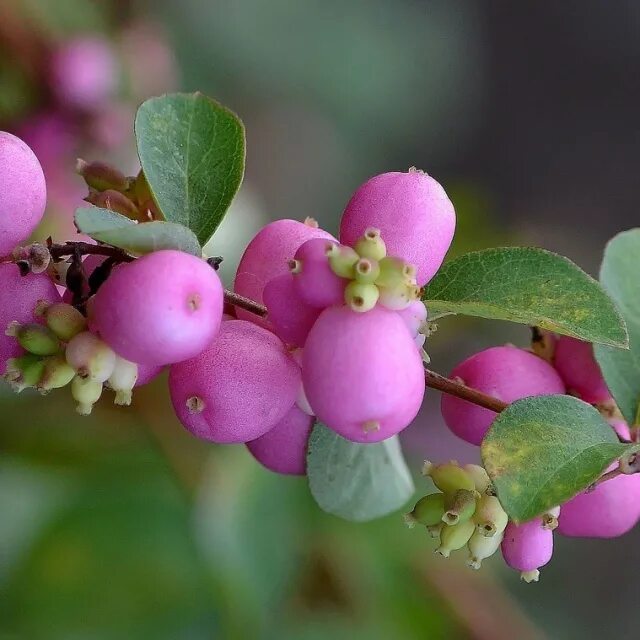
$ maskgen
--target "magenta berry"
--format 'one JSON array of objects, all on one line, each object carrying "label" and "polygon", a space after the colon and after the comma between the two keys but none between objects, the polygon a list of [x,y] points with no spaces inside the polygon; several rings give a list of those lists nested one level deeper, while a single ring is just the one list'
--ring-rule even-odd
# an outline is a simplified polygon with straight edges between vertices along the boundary
[{"label": "magenta berry", "polygon": [[307,444],[313,425],[313,418],[301,411],[295,404],[288,412],[275,426],[262,436],[247,443],[247,448],[251,453],[263,466],[277,473],[295,475],[304,475],[306,470],[306,460]]},{"label": "magenta berry", "polygon": [[138,376],[134,387],[139,387],[148,384],[157,378],[163,370],[162,366],[142,364],[138,364]]},{"label": "magenta berry", "polygon": [[108,41],[95,37],[86,37],[73,40],[64,45],[54,53],[51,63],[51,86],[59,101],[68,107],[88,110],[100,107],[110,96],[116,87],[117,79],[117,66],[114,54]]},{"label": "magenta berry", "polygon": [[593,346],[589,343],[565,336],[559,336],[556,341],[553,364],[571,393],[575,393],[586,402],[594,404],[607,402],[611,396],[598,365],[595,360],[593,352]]},{"label": "magenta berry", "polygon": [[19,138],[9,133],[0,131],[0,257],[8,254],[19,244],[27,240],[42,218],[46,203],[46,185],[42,167],[32,150]]},{"label": "magenta berry", "polygon": [[[565,393],[565,387],[560,377],[551,365],[534,354],[512,346],[500,346],[485,350],[467,359],[452,371],[451,377],[461,379],[466,385],[509,403],[525,397]],[[441,406],[444,419],[449,428],[459,437],[472,444],[480,445],[485,435],[496,416],[494,412],[453,396],[443,394]]]},{"label": "magenta berry", "polygon": [[169,384],[172,402],[177,416],[185,427],[198,437],[220,443],[243,443],[260,437],[280,422],[295,403],[300,385],[300,369],[289,355],[281,340],[263,328],[243,320],[231,320],[223,323],[216,338],[205,351],[194,359],[171,366]]},{"label": "magenta berry", "polygon": [[149,254],[116,269],[95,295],[91,309],[91,327],[122,357],[139,364],[162,365],[183,361],[196,356],[208,347],[218,330],[221,322],[223,305],[223,288],[215,271],[203,260],[179,251],[167,250]]},{"label": "magenta berry", "polygon": [[387,255],[399,257],[417,266],[417,283],[421,286],[430,280],[439,268],[452,241],[456,221],[454,208],[441,185],[428,175],[419,171],[414,170],[407,172],[390,172],[373,177],[358,188],[347,205],[341,220],[339,241],[352,247],[370,227],[379,229],[386,245]]},{"label": "magenta berry", "polygon": [[[289,271],[289,262],[300,246],[306,241],[313,238],[324,238],[330,240],[335,240],[332,236],[312,223],[304,223],[288,219],[275,221],[265,226],[252,240],[246,248],[238,267],[234,283],[234,292],[263,304],[263,291],[267,282]],[[270,325],[268,321],[237,307],[238,318],[248,320],[269,329]]]},{"label": "magenta berry", "polygon": [[322,313],[308,336],[303,355],[303,383],[309,403],[320,421],[347,439],[359,442],[374,442],[386,439],[404,429],[415,417],[421,405],[425,388],[424,372],[421,358],[403,321],[396,313],[377,307],[365,313],[358,313],[345,306],[328,308]]},{"label": "magenta berry", "polygon": [[34,308],[40,300],[45,300],[52,304],[59,302],[60,297],[54,284],[46,274],[21,276],[18,267],[14,264],[0,264],[0,281],[2,285],[0,289],[0,374],[4,373],[7,360],[19,356],[22,352],[15,338],[4,334],[10,322],[17,322],[23,325],[34,321]]},{"label": "magenta berry", "polygon": [[329,263],[328,252],[338,243],[322,238],[314,238],[307,241],[299,247],[290,266],[294,279],[296,291],[302,300],[313,307],[323,308],[342,303],[344,299],[344,292],[347,282],[333,271]]},{"label": "magenta berry", "polygon": [[294,275],[287,273],[273,279],[266,284],[263,294],[264,303],[268,311],[268,318],[275,334],[288,344],[298,347],[303,347],[308,334],[319,315],[321,310],[308,304],[300,298],[294,284]]},{"label": "magenta berry", "polygon": [[506,563],[512,568],[521,572],[521,578],[527,582],[537,581],[539,576],[539,569],[550,561],[553,551],[553,534],[551,530],[544,528],[541,518],[517,525],[510,521],[504,532],[504,536],[501,546],[502,553]]}]

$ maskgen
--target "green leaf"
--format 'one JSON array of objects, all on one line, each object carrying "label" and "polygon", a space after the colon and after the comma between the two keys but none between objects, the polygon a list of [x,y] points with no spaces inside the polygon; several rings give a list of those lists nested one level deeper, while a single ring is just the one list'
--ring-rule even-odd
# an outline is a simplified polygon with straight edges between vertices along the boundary
[{"label": "green leaf", "polygon": [[138,110],[135,122],[135,131],[140,162],[154,199],[166,220],[181,224],[193,230],[202,246],[208,241],[223,218],[242,181],[245,158],[245,137],[243,124],[234,113],[200,93],[188,94],[172,94],[146,100]]},{"label": "green leaf", "polygon": [[74,218],[76,226],[80,232],[93,237],[93,234],[121,228],[124,226],[135,226],[136,222],[129,218],[111,210],[92,206],[77,209]]},{"label": "green leaf", "polygon": [[628,339],[624,323],[614,304],[598,283],[568,259],[542,249],[523,247],[492,248],[466,254],[445,264],[425,288],[423,296],[431,314],[458,313],[486,318],[512,321],[532,325],[584,340],[623,348],[627,346]]},{"label": "green leaf", "polygon": [[628,326],[630,347],[629,351],[621,351],[607,347],[595,345],[595,354],[607,384],[622,413],[629,424],[636,424],[640,400],[640,279],[638,275],[638,267],[640,256],[640,229],[634,229],[619,234],[612,239],[606,247],[600,273],[601,283],[616,302]]},{"label": "green leaf", "polygon": [[606,423],[595,408],[571,396],[554,395],[525,398],[512,404],[500,414],[493,423],[481,446],[483,463],[493,482],[503,507],[515,522],[527,521],[566,501],[583,490],[598,478],[611,463],[633,447],[619,442],[611,426]]},{"label": "green leaf", "polygon": [[311,493],[318,504],[324,511],[352,521],[368,521],[388,514],[401,508],[414,493],[415,487],[401,451],[398,438],[394,437],[379,443],[369,444],[356,443],[346,440],[322,424],[317,423],[311,435],[308,448],[307,471]]}]

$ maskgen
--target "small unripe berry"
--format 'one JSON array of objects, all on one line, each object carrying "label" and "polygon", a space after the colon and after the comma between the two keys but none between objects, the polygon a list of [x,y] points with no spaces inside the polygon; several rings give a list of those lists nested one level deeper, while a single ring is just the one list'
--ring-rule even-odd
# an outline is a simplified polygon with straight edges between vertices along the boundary
[{"label": "small unripe berry", "polygon": [[405,514],[404,518],[407,525],[411,527],[417,523],[426,526],[433,526],[442,523],[445,510],[445,497],[443,493],[434,493],[423,497],[417,501],[413,510],[409,513]]},{"label": "small unripe berry", "polygon": [[393,288],[401,284],[416,284],[417,267],[397,257],[389,256],[379,261],[379,272],[375,282],[381,287]]},{"label": "small unripe berry", "polygon": [[350,280],[355,277],[354,268],[360,257],[356,251],[351,247],[337,244],[334,244],[328,251],[329,264],[334,273],[341,278]]},{"label": "small unripe berry", "polygon": [[527,582],[538,581],[539,577],[539,568],[545,565],[550,561],[553,551],[553,534],[550,530],[543,528],[541,518],[517,525],[510,521],[506,528],[501,546],[502,554],[508,566],[521,572],[521,579]]},{"label": "small unripe berry", "polygon": [[472,478],[474,482],[476,491],[481,494],[485,493],[491,485],[491,481],[484,467],[473,464],[466,464],[462,467]]},{"label": "small unripe berry", "polygon": [[306,462],[307,444],[313,425],[313,418],[307,415],[294,405],[277,424],[266,433],[258,438],[245,444],[251,453],[263,466],[277,473],[295,475],[304,475],[306,471]]},{"label": "small unripe berry", "polygon": [[44,360],[38,356],[31,354],[26,354],[16,358],[12,358],[7,361],[6,371],[3,377],[13,390],[18,393],[27,388],[36,386],[41,379],[44,371]]},{"label": "small unripe berry", "polygon": [[268,318],[275,334],[286,343],[298,347],[303,347],[310,331],[322,310],[310,305],[301,299],[295,286],[294,277],[290,272],[275,278],[266,284],[263,294],[263,299],[268,312]]},{"label": "small unripe berry", "polygon": [[106,382],[113,372],[116,362],[116,354],[105,342],[90,332],[86,331],[75,336],[66,347],[65,355],[68,363],[77,373],[78,377],[91,379],[100,383]]},{"label": "small unripe berry", "polygon": [[69,304],[61,303],[51,304],[45,300],[39,300],[35,310],[35,315],[44,319],[48,327],[57,337],[66,342],[70,340],[76,335],[86,329],[87,325],[86,318],[76,308]]},{"label": "small unripe berry", "polygon": [[503,532],[508,523],[508,517],[497,497],[483,493],[478,501],[476,510],[473,516],[473,519],[480,533],[486,537],[493,537]]},{"label": "small unripe berry", "polygon": [[472,521],[468,519],[451,526],[446,525],[441,529],[440,536],[440,545],[435,551],[447,559],[452,552],[462,548],[467,544],[475,531],[475,527]]},{"label": "small unripe berry", "polygon": [[575,393],[584,401],[593,404],[605,403],[610,399],[611,395],[594,357],[592,344],[565,336],[559,336],[556,341],[553,363],[564,382],[569,392]]},{"label": "small unripe berry", "polygon": [[223,323],[218,335],[206,350],[194,359],[171,366],[169,386],[174,409],[182,424],[197,437],[220,443],[244,443],[262,436],[281,421],[294,404],[300,385],[300,369],[289,355],[280,339],[261,327],[242,320],[231,320]]},{"label": "small unripe berry", "polygon": [[[335,240],[331,235],[314,225],[304,223],[284,218],[268,224],[254,237],[245,250],[237,270],[234,285],[234,292],[263,304],[263,291],[267,282],[289,271],[288,262],[304,242],[313,238],[323,238],[329,240]],[[268,321],[237,307],[237,317],[270,328]]]},{"label": "small unripe berry", "polygon": [[307,304],[314,307],[323,308],[337,304],[341,304],[343,300],[346,281],[338,276],[332,269],[329,263],[328,253],[332,250],[336,242],[322,238],[314,238],[302,244],[295,253],[292,270],[295,289],[300,298]]},{"label": "small unripe berry", "polygon": [[385,173],[371,178],[354,193],[343,214],[340,227],[340,243],[353,246],[370,226],[379,229],[386,244],[386,254],[399,257],[417,266],[417,284],[423,286],[438,270],[451,243],[455,227],[455,214],[454,209],[443,188],[432,178],[421,171]]},{"label": "small unripe berry", "polygon": [[165,250],[146,255],[131,263],[119,266],[102,286],[94,297],[91,312],[91,326],[110,347],[123,358],[140,364],[161,365],[179,362],[196,356],[206,349],[217,333],[221,322],[223,305],[223,289],[217,273],[203,260],[179,251]]},{"label": "small unripe berry", "polygon": [[46,393],[51,390],[64,387],[72,381],[76,374],[75,370],[68,364],[63,354],[58,354],[47,358],[43,361],[44,367],[43,373],[37,387],[41,393]]},{"label": "small unripe berry", "polygon": [[364,313],[374,308],[379,298],[379,291],[376,285],[369,283],[367,284],[353,280],[347,285],[344,292],[344,299],[346,304],[355,312]]},{"label": "small unripe berry", "polygon": [[414,283],[403,283],[394,287],[378,287],[379,291],[379,303],[388,309],[396,311],[401,311],[407,308],[419,298],[420,294],[420,288]]},{"label": "small unripe berry", "polygon": [[483,560],[492,556],[500,547],[503,537],[502,533],[497,534],[492,537],[487,537],[483,535],[481,531],[476,530],[468,541],[469,558],[467,562],[468,566],[476,570],[480,569]]},{"label": "small unripe berry", "polygon": [[53,355],[61,351],[62,345],[56,335],[48,328],[39,324],[32,323],[22,325],[16,322],[11,322],[5,331],[6,335],[15,338],[20,346],[28,352],[40,356],[44,356]]},{"label": "small unripe berry", "polygon": [[474,478],[466,470],[462,468],[454,461],[437,465],[425,460],[422,470],[422,474],[431,478],[435,486],[443,492],[451,494],[463,489],[469,491],[475,490],[475,485]]},{"label": "small unripe berry", "polygon": [[471,518],[476,510],[476,504],[477,492],[462,489],[457,491],[453,494],[449,494],[445,496],[445,512],[442,517],[443,522],[450,526],[455,525]]},{"label": "small unripe berry", "polygon": [[132,391],[136,384],[138,377],[138,365],[118,356],[117,355],[113,371],[107,381],[108,386],[116,393],[114,404],[127,406],[131,404],[132,398]]},{"label": "small unripe berry", "polygon": [[[502,346],[488,349],[469,358],[455,368],[451,373],[451,377],[460,379],[469,386],[508,403],[527,397],[540,395],[561,394],[565,393],[565,387],[561,379],[552,366],[545,361],[531,353],[511,346]],[[441,404],[442,414],[447,425],[457,436],[475,445],[480,445],[485,435],[496,416],[494,412],[453,396],[443,394]]]},{"label": "small unripe berry", "polygon": [[27,239],[42,219],[46,203],[46,185],[42,168],[32,150],[19,138],[6,132],[0,130],[0,256],[7,255],[19,244]]},{"label": "small unripe berry", "polygon": [[356,252],[362,258],[368,258],[377,261],[381,260],[386,257],[386,246],[384,240],[382,239],[380,230],[369,226],[365,231],[362,237],[358,238],[353,246]]},{"label": "small unripe berry", "polygon": [[90,415],[94,405],[100,398],[102,393],[103,387],[102,383],[88,378],[84,378],[76,375],[71,382],[71,393],[73,398],[78,403],[76,409],[80,415]]},{"label": "small unripe berry", "polygon": [[424,371],[421,358],[403,322],[396,314],[377,307],[365,313],[356,313],[347,307],[330,307],[322,312],[308,336],[303,355],[303,383],[309,403],[320,421],[347,439],[359,442],[375,442],[386,439],[404,429],[415,417],[421,405],[425,388]]}]

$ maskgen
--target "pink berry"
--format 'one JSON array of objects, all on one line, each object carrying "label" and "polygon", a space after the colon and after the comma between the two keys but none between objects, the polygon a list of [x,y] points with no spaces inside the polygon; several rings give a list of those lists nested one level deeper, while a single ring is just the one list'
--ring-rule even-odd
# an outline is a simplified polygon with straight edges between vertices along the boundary
[{"label": "pink berry", "polygon": [[255,324],[240,320],[231,320],[223,323],[216,338],[203,353],[191,360],[171,366],[169,384],[172,402],[177,416],[185,427],[198,437],[218,443],[243,443],[260,437],[281,421],[294,404],[300,385],[300,370],[288,353],[283,343],[273,334]]},{"label": "pink berry", "polygon": [[[284,218],[268,224],[255,236],[246,248],[237,270],[234,285],[235,292],[259,303],[263,303],[263,291],[267,282],[289,271],[288,261],[294,256],[299,246],[311,238],[322,238],[335,240],[331,235],[316,226]],[[267,328],[271,328],[268,321],[242,309],[237,308],[237,318],[248,320]]]},{"label": "pink berry", "polygon": [[274,333],[286,343],[298,347],[304,346],[308,334],[322,310],[308,304],[300,298],[294,285],[294,277],[288,272],[268,282],[263,290],[263,300],[268,311],[267,317],[271,324]]},{"label": "pink berry", "polygon": [[329,306],[342,304],[344,300],[344,292],[347,281],[334,273],[330,266],[326,250],[333,245],[338,244],[333,241],[322,238],[315,238],[307,241],[299,247],[295,254],[292,269],[296,291],[302,300],[313,307],[324,308]]},{"label": "pink berry", "polygon": [[277,473],[295,475],[304,475],[306,471],[306,460],[307,444],[314,422],[313,418],[307,415],[294,405],[284,417],[275,426],[262,436],[247,443],[247,448],[251,453],[263,466]]},{"label": "pink berry", "polygon": [[387,255],[399,257],[417,267],[417,282],[421,287],[432,278],[442,263],[452,241],[456,222],[454,207],[440,184],[428,175],[419,171],[413,170],[408,172],[391,172],[375,176],[358,188],[347,205],[342,217],[340,228],[340,243],[352,246],[370,227],[379,229],[387,248]]},{"label": "pink berry", "polygon": [[404,309],[397,312],[405,323],[412,337],[419,348],[423,347],[426,337],[424,333],[420,333],[421,328],[427,319],[427,309],[424,303],[420,299],[412,302],[409,306]]},{"label": "pink berry", "polygon": [[544,528],[541,518],[536,519],[517,525],[510,521],[506,528],[501,546],[502,554],[508,566],[521,572],[523,580],[530,581],[537,581],[539,573],[538,569],[550,561],[553,551],[553,535],[552,530]]},{"label": "pink berry", "polygon": [[83,109],[94,109],[98,107],[110,97],[116,87],[117,79],[117,66],[114,54],[108,41],[95,37],[85,37],[73,40],[65,44],[54,53],[51,64],[51,86],[59,101],[67,107]]},{"label": "pink berry", "polygon": [[553,364],[560,375],[569,391],[575,393],[586,402],[594,404],[607,402],[611,397],[599,367],[595,360],[593,353],[593,346],[589,343],[565,336],[559,336],[556,341]]},{"label": "pink berry", "polygon": [[139,387],[148,384],[157,378],[163,370],[162,366],[142,364],[138,364],[138,376],[134,387]]},{"label": "pink berry", "polygon": [[203,260],[180,251],[167,250],[152,253],[116,268],[94,297],[91,307],[91,326],[117,354],[135,363],[157,365],[176,363],[197,356],[209,345],[220,327],[223,307],[223,289],[217,273]]},{"label": "pink berry", "polygon": [[27,239],[42,219],[46,203],[46,184],[42,168],[34,153],[22,140],[11,134],[0,131],[0,257],[10,253],[18,245]]},{"label": "pink berry", "polygon": [[425,381],[422,360],[402,319],[394,312],[378,307],[364,313],[355,312],[346,306],[329,308],[323,311],[308,336],[303,355],[303,383],[309,403],[320,421],[347,439],[358,442],[376,442],[390,437],[408,426],[419,410],[424,395]]},{"label": "pink berry", "polygon": [[8,263],[0,264],[0,281],[2,285],[0,289],[0,375],[5,372],[6,362],[9,358],[17,357],[23,353],[15,338],[5,335],[5,331],[10,322],[16,321],[21,324],[33,323],[36,304],[42,299],[52,304],[60,302],[60,297],[54,284],[46,274],[30,274],[26,276],[21,276],[18,267],[14,264]]},{"label": "pink berry", "polygon": [[[512,346],[500,346],[488,349],[476,354],[463,362],[452,371],[451,377],[461,379],[466,385],[509,403],[526,397],[565,393],[565,388],[561,379],[552,366],[534,354]],[[442,414],[446,423],[453,433],[471,444],[480,445],[485,435],[496,416],[494,412],[453,396],[443,394],[441,404]]]}]

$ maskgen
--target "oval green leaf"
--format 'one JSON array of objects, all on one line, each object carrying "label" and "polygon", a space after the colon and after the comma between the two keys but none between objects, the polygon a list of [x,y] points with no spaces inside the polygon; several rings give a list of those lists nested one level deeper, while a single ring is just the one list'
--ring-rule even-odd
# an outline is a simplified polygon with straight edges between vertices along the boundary
[{"label": "oval green leaf", "polygon": [[79,231],[92,237],[94,233],[98,233],[121,228],[127,226],[135,226],[136,222],[129,218],[111,210],[93,206],[76,209],[74,217],[75,224]]},{"label": "oval green leaf", "polygon": [[595,345],[595,354],[607,384],[622,413],[629,424],[637,424],[640,404],[640,279],[638,275],[638,258],[640,254],[640,228],[618,234],[608,243],[605,251],[600,273],[600,282],[616,302],[626,322],[629,334],[629,351],[623,351],[599,345]]},{"label": "oval green leaf", "polygon": [[243,124],[235,114],[213,100],[199,93],[189,94],[172,94],[150,99],[143,103],[138,110],[135,121],[135,131],[139,158],[153,197],[165,219],[192,229],[202,246],[208,241],[223,218],[242,181],[245,161],[245,136]]},{"label": "oval green leaf", "polygon": [[307,471],[311,493],[319,506],[325,511],[350,521],[367,521],[384,516],[401,508],[411,497],[415,490],[414,483],[403,456],[398,438],[394,437],[379,443],[369,444],[356,443],[346,440],[322,424],[317,423],[312,432],[308,446]]},{"label": "oval green leaf", "polygon": [[562,334],[593,342],[624,348],[629,344],[625,325],[614,304],[599,283],[566,258],[542,249],[526,247],[509,247],[483,250],[466,254],[445,264],[424,289],[423,296],[431,314],[456,313],[534,325]]},{"label": "oval green leaf", "polygon": [[502,506],[515,522],[527,521],[566,501],[582,491],[597,479],[609,465],[633,447],[619,442],[611,426],[606,423],[595,408],[571,396],[556,395],[525,398],[510,405],[494,421],[481,446],[483,463],[493,482]]}]

